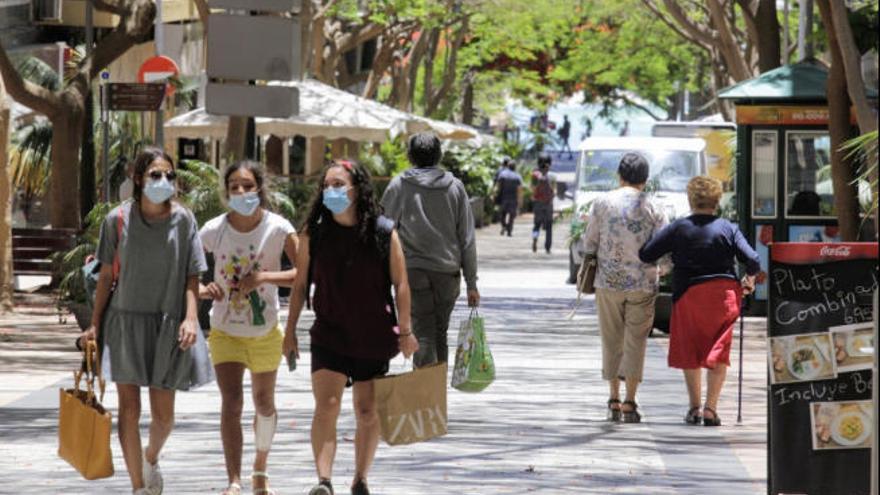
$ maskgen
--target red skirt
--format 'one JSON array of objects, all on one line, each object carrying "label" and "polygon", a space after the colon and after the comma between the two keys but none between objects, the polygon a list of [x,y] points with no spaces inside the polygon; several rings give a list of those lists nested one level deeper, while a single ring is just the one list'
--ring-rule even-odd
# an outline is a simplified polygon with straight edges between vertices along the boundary
[{"label": "red skirt", "polygon": [[714,279],[690,287],[673,305],[670,326],[670,345],[667,365],[674,368],[687,369],[706,368],[713,369],[719,364],[731,365],[729,357],[733,333],[734,324],[739,316],[742,290],[738,281],[727,279]]}]

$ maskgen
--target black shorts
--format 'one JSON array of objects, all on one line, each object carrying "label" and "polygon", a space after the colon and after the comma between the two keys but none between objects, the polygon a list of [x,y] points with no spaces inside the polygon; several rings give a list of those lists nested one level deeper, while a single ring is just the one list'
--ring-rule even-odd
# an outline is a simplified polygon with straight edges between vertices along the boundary
[{"label": "black shorts", "polygon": [[311,344],[310,348],[311,354],[311,373],[321,370],[328,370],[342,374],[347,377],[346,387],[350,387],[355,382],[368,381],[386,375],[389,370],[389,360],[364,359],[341,355],[324,347]]}]

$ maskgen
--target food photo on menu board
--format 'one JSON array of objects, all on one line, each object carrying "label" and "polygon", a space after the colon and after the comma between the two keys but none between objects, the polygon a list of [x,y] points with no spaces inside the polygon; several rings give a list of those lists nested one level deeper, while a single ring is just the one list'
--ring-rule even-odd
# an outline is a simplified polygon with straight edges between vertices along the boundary
[{"label": "food photo on menu board", "polygon": [[813,333],[770,338],[771,384],[812,381],[836,378],[837,374],[836,361],[830,333]]},{"label": "food photo on menu board", "polygon": [[839,326],[829,328],[833,340],[838,373],[845,372],[871,369],[873,363],[874,349],[874,338],[873,321],[856,324]]},{"label": "food photo on menu board", "polygon": [[812,445],[814,450],[857,449],[869,449],[872,445],[872,435],[874,426],[872,400],[860,400],[858,401],[823,402],[814,402],[810,404],[811,420]]}]

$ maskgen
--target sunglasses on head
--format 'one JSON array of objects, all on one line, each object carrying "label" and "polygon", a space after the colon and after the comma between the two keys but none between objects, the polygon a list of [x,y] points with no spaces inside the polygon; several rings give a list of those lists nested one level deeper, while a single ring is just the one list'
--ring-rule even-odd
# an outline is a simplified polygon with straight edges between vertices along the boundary
[{"label": "sunglasses on head", "polygon": [[172,170],[168,171],[154,170],[149,173],[149,177],[154,180],[160,180],[163,176],[168,180],[173,182],[176,178],[176,172]]}]

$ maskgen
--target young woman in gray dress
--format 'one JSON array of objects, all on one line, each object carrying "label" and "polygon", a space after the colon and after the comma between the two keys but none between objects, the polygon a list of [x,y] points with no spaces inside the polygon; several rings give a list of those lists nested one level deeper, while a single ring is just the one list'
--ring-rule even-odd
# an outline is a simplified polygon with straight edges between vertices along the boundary
[{"label": "young woman in gray dress", "polygon": [[[91,325],[83,335],[83,339],[95,339],[100,331],[104,345],[102,351],[103,374],[116,383],[118,394],[118,429],[121,446],[134,493],[140,495],[157,495],[163,492],[163,480],[157,463],[161,449],[170,434],[173,425],[175,390],[189,390],[210,380],[210,363],[205,342],[200,332],[197,317],[198,275],[207,268],[195,218],[191,212],[171,199],[175,192],[176,175],[172,159],[159,148],[146,148],[135,159],[133,198],[113,209],[103,221],[97,253],[101,266]],[[151,418],[149,430],[149,442],[143,452],[139,429],[141,409],[141,387],[149,387]],[[114,263],[120,268],[115,276]]]}]

